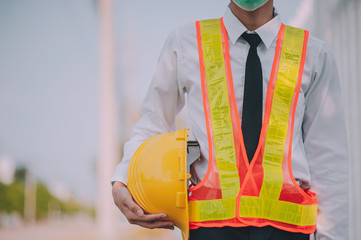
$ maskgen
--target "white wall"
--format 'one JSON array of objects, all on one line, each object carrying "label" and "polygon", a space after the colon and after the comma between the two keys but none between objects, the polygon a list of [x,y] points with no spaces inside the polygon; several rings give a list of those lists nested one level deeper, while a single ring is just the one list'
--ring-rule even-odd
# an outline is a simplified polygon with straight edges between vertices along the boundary
[{"label": "white wall", "polygon": [[[304,6],[301,4],[298,15],[293,21],[300,27],[304,27],[310,30],[311,33],[324,40],[330,45],[333,50],[337,60],[341,79],[347,124],[350,154],[350,240],[361,239],[361,174],[361,99],[361,14],[361,0],[304,0]],[[308,18],[301,18],[307,14]]]}]

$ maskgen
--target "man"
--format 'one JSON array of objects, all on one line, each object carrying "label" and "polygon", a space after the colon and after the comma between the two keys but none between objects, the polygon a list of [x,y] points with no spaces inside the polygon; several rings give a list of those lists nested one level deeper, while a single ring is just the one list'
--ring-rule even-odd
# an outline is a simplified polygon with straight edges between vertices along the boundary
[{"label": "man", "polygon": [[[267,151],[273,155],[272,136],[268,136],[267,125],[271,130],[283,110],[274,110],[277,104],[292,114],[286,119],[287,129],[282,147],[290,150],[283,156],[289,156],[290,160],[289,165],[285,159],[280,166],[281,177],[278,196],[284,194],[281,206],[285,202],[294,206],[295,198],[301,199],[296,205],[301,208],[308,207],[317,209],[317,223],[305,223],[290,220],[295,212],[291,211],[291,217],[287,219],[282,212],[277,220],[274,216],[261,217],[263,210],[253,223],[248,217],[236,216],[231,220],[214,220],[214,224],[207,224],[213,219],[191,221],[190,239],[293,239],[308,239],[316,227],[316,239],[325,240],[348,239],[348,160],[345,124],[341,102],[341,93],[337,69],[333,55],[326,44],[302,31],[296,30],[298,38],[286,48],[290,37],[284,36],[285,28],[273,6],[273,0],[253,1],[232,0],[220,24],[203,21],[177,29],[171,33],[163,49],[154,78],[144,102],[142,117],[134,128],[130,141],[126,143],[124,158],[116,170],[113,179],[113,195],[115,203],[130,222],[148,228],[160,228],[173,229],[173,223],[164,219],[166,214],[145,214],[139,206],[135,204],[126,186],[129,161],[140,144],[152,136],[174,130],[174,120],[176,115],[184,105],[186,95],[190,127],[201,146],[201,159],[192,165],[196,175],[192,177],[197,189],[208,184],[214,186],[222,185],[217,176],[222,175],[220,163],[211,157],[213,151],[217,156],[217,146],[224,143],[215,137],[213,143],[210,137],[217,130],[211,127],[221,122],[212,116],[212,99],[216,101],[221,90],[212,92],[208,77],[213,65],[206,65],[213,53],[212,45],[205,45],[207,35],[201,35],[206,31],[209,24],[218,24],[223,32],[223,50],[229,51],[229,67],[226,60],[224,73],[229,91],[230,101],[223,106],[230,108],[231,124],[234,132],[238,125],[237,121],[242,123],[239,137],[233,132],[236,159],[244,159],[249,160],[244,162],[237,160],[237,174],[246,176],[234,186],[242,187],[240,199],[247,199],[244,195],[252,196],[252,187],[258,191],[254,196],[271,195],[265,186],[266,179],[274,173],[267,173]],[[288,108],[276,99],[268,98],[271,94],[283,94],[277,75],[280,77],[291,72],[295,77],[295,87],[285,91],[296,89],[290,99]],[[191,188],[190,200],[195,202],[204,197]],[[284,68],[283,58],[291,63],[297,62],[297,68]],[[292,53],[293,43],[298,41],[299,54]],[[238,208],[242,208],[242,200],[237,199]],[[255,170],[258,161],[263,170]],[[286,28],[288,32],[292,32],[294,28]],[[218,111],[216,103],[213,111]],[[291,186],[289,192],[285,186]],[[256,198],[249,203],[257,202]],[[195,181],[196,177],[202,181]]]}]

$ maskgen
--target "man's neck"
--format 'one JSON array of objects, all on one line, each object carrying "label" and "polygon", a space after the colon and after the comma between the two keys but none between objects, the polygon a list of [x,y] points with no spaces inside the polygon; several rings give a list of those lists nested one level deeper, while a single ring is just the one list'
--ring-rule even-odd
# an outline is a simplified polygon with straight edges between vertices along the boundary
[{"label": "man's neck", "polygon": [[236,17],[240,20],[249,31],[253,31],[260,27],[269,21],[273,18],[273,0],[269,0],[266,4],[254,11],[246,11],[240,8],[232,1],[231,2],[231,10]]}]

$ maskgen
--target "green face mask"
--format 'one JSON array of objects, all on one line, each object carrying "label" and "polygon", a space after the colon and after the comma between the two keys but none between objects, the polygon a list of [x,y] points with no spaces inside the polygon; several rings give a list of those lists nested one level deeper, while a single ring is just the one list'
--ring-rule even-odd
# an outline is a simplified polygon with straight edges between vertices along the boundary
[{"label": "green face mask", "polygon": [[264,4],[268,2],[268,0],[232,0],[236,5],[243,9],[247,11],[253,11],[264,5]]}]

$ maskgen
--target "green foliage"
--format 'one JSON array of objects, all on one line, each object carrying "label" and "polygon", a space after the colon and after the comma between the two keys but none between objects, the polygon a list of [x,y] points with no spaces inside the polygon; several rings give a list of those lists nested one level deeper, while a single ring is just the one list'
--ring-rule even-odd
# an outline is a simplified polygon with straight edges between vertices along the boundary
[{"label": "green foliage", "polygon": [[[69,201],[65,202],[58,199],[52,195],[44,183],[40,182],[37,182],[36,187],[36,219],[42,219],[47,218],[49,214],[49,210],[52,211],[57,211],[63,214],[73,214],[80,211],[85,212],[91,214],[92,209],[90,209],[83,207],[73,199]],[[22,216],[24,216],[24,206],[25,190],[26,168],[18,168],[15,173],[15,178],[14,182],[8,185],[0,182],[0,213],[2,212],[7,214],[18,213]]]},{"label": "green foliage", "polygon": [[23,216],[24,214],[24,198],[25,190],[24,185],[25,181],[26,169],[22,167],[23,168],[20,168],[16,169],[14,182],[8,185],[1,183],[0,184],[0,212],[4,212],[9,214],[15,212],[16,212]]},{"label": "green foliage", "polygon": [[16,170],[14,175],[15,181],[18,181],[22,183],[23,184],[25,184],[25,180],[27,171],[25,167],[18,167]]},{"label": "green foliage", "polygon": [[47,188],[43,183],[39,182],[37,185],[36,190],[36,215],[37,219],[40,219],[45,218],[48,216],[49,204],[50,202],[55,201],[59,201],[51,194]]},{"label": "green foliage", "polygon": [[17,181],[15,181],[9,185],[6,185],[2,183],[0,183],[0,212],[4,212],[9,214],[15,212],[20,213],[18,214],[24,215],[24,186],[21,182]]}]

